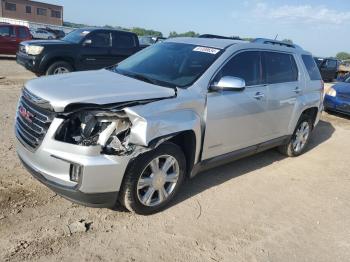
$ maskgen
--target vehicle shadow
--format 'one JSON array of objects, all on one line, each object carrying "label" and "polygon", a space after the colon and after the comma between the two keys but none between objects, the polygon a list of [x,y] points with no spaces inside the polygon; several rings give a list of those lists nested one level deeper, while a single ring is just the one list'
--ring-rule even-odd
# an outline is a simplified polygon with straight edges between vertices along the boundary
[{"label": "vehicle shadow", "polygon": [[346,120],[350,120],[350,115],[347,115],[343,113],[330,111],[327,111],[327,115],[328,114],[332,116],[341,118]]},{"label": "vehicle shadow", "polygon": [[[271,149],[271,150],[233,162],[229,164],[215,168],[199,174],[195,178],[186,181],[186,182],[180,190],[181,191],[172,204],[173,206],[178,204],[185,200],[195,196],[198,194],[211,188],[217,186],[237,177],[247,174],[255,170],[263,168],[276,162],[278,162],[286,158],[275,149]],[[335,130],[332,124],[321,120],[320,122],[313,132],[307,151],[311,151],[321,144],[330,139]]]},{"label": "vehicle shadow", "polygon": [[0,55],[0,60],[16,60],[16,56],[4,55]]}]

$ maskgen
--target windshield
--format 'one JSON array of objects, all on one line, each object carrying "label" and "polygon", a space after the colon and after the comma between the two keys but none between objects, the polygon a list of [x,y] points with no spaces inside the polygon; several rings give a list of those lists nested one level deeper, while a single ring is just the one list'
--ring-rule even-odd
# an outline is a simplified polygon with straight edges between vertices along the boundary
[{"label": "windshield", "polygon": [[62,40],[69,42],[78,44],[79,43],[84,39],[86,35],[88,35],[91,31],[84,29],[77,29],[66,35]]},{"label": "windshield", "polygon": [[183,88],[192,85],[209,67],[220,55],[222,53],[220,49],[210,48],[180,43],[173,43],[166,42],[156,44],[139,52],[125,60],[115,67],[114,71],[118,73],[156,84],[171,87],[179,87]]}]

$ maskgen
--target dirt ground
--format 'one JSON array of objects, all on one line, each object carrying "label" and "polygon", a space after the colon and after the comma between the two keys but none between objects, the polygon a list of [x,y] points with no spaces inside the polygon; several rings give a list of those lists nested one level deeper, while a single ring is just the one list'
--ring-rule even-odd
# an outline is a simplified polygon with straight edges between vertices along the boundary
[{"label": "dirt ground", "polygon": [[0,58],[0,76],[6,76],[0,83],[0,261],[215,261],[318,261],[350,261],[350,119],[342,116],[324,114],[321,122],[314,132],[309,150],[305,155],[293,159],[284,157],[273,150],[206,172],[187,182],[173,205],[162,213],[146,217],[131,214],[123,210],[93,209],[73,204],[58,196],[35,180],[22,168],[15,154],[13,127],[17,100],[24,82],[35,77],[16,64],[13,59]]}]

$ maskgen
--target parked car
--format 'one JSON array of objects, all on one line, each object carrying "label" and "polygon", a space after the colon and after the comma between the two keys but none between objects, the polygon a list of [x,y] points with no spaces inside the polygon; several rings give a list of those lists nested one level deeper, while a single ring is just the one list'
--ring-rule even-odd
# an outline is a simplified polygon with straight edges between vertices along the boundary
[{"label": "parked car", "polygon": [[62,39],[66,35],[64,31],[62,30],[57,30],[46,27],[47,28],[39,28],[39,30],[44,30],[48,32],[53,34],[55,39]]},{"label": "parked car", "polygon": [[24,26],[13,25],[9,24],[0,24],[0,54],[11,55],[15,55],[19,48],[19,46],[20,42],[32,39],[32,37],[28,28]]},{"label": "parked car", "polygon": [[41,41],[30,41],[22,43],[17,54],[17,62],[38,75],[50,75],[66,73],[74,71],[79,71],[99,69],[116,64],[140,50],[138,39],[136,34],[128,32],[115,30],[92,28],[88,29],[79,29],[72,32],[66,36],[61,40]]},{"label": "parked car", "polygon": [[324,106],[326,111],[330,111],[337,112],[345,114],[350,115],[350,77],[349,77],[343,81],[336,84],[328,90],[326,94],[325,93]]},{"label": "parked car", "polygon": [[335,79],[337,78],[339,65],[340,65],[340,61],[336,59],[332,58],[323,58],[315,57],[315,61],[318,66],[319,69],[323,80],[326,81],[331,82]]},{"label": "parked car", "polygon": [[163,37],[149,36],[140,36],[139,39],[140,46],[147,47],[156,43],[165,41],[167,39]]},{"label": "parked car", "polygon": [[33,29],[30,31],[34,39],[45,40],[51,40],[56,38],[56,36],[54,34],[42,29]]},{"label": "parked car", "polygon": [[178,192],[185,178],[194,176],[201,171],[259,152],[276,147],[285,155],[295,157],[305,152],[312,131],[319,121],[322,108],[323,82],[312,55],[300,48],[272,40],[262,39],[251,42],[221,39],[189,38],[175,38],[149,47],[108,69],[35,79],[26,83],[19,104],[16,123],[17,149],[19,157],[32,175],[56,192],[73,201],[96,207],[112,207],[118,201],[131,211],[141,214],[150,214],[165,208]]}]

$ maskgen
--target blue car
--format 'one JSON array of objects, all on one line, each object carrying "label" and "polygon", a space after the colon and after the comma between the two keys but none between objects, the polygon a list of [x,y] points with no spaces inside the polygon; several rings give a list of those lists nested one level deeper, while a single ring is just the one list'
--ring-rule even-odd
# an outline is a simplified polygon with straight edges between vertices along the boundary
[{"label": "blue car", "polygon": [[350,115],[350,77],[349,77],[342,82],[341,82],[335,85],[328,90],[325,96],[324,103],[324,107],[326,111],[332,111]]}]

